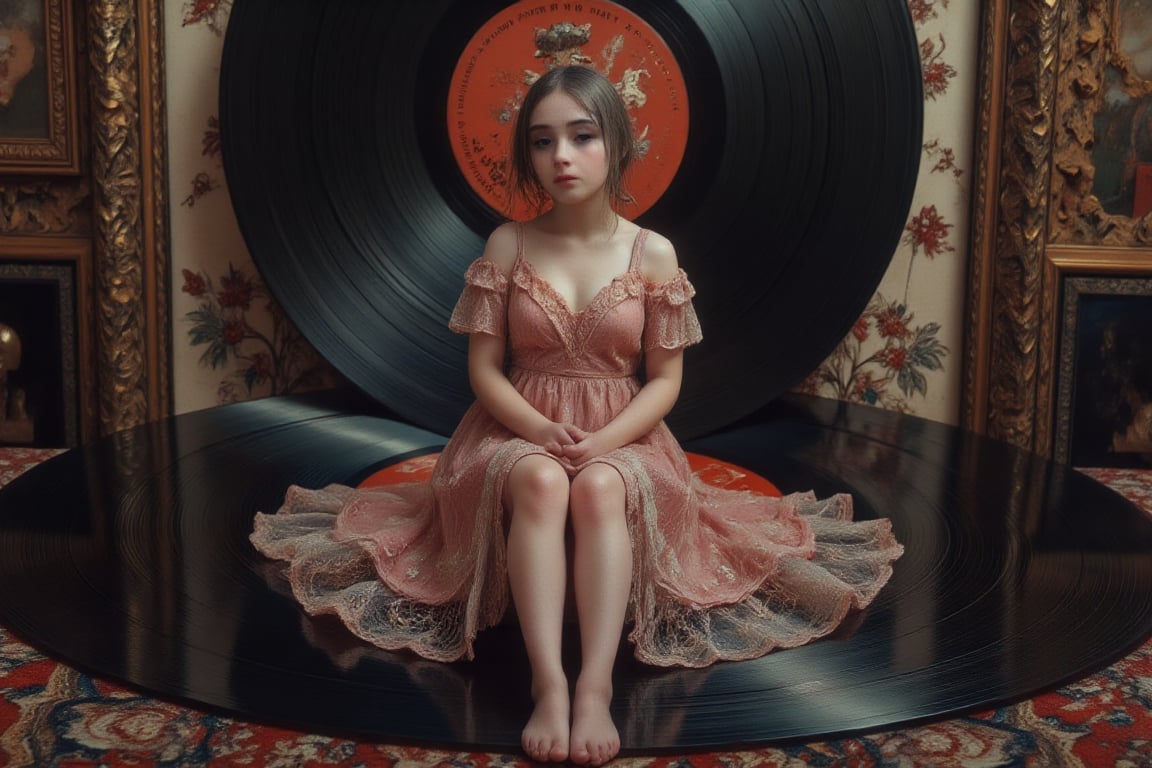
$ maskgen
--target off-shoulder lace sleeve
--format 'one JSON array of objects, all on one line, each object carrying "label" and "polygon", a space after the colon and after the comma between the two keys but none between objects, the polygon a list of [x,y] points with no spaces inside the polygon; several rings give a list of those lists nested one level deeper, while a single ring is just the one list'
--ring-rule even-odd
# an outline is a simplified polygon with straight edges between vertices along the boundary
[{"label": "off-shoulder lace sleeve", "polygon": [[480,332],[503,337],[506,332],[506,306],[508,279],[490,259],[479,258],[469,266],[465,274],[465,286],[449,321],[449,328],[453,331],[465,334]]},{"label": "off-shoulder lace sleeve", "polygon": [[696,291],[681,268],[675,277],[667,281],[647,285],[645,302],[646,308],[644,343],[645,350],[657,348],[676,349],[689,346],[702,341],[702,331],[691,301]]}]

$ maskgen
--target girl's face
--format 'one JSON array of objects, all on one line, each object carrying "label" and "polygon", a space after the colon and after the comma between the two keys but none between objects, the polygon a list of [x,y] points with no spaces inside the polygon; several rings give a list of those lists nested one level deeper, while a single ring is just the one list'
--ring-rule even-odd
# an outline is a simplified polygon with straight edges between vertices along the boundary
[{"label": "girl's face", "polygon": [[528,133],[529,147],[533,170],[544,189],[557,205],[575,204],[603,196],[609,169],[609,163],[602,132],[588,111],[564,91],[555,91],[542,99],[531,114]]}]

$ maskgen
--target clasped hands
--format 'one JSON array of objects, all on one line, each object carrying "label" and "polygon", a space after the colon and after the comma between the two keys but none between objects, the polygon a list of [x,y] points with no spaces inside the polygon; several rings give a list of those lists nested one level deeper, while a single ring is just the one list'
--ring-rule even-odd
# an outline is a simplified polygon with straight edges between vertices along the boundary
[{"label": "clasped hands", "polygon": [[550,422],[546,427],[542,428],[532,441],[544,448],[548,453],[562,460],[568,465],[577,466],[608,450],[599,444],[596,432],[588,432],[571,423]]}]

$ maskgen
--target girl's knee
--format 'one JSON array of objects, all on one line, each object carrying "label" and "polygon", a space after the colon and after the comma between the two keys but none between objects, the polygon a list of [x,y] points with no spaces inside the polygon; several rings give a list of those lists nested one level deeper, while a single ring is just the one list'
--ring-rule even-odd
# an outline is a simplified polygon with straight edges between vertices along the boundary
[{"label": "girl's knee", "polygon": [[520,504],[545,505],[551,507],[557,506],[562,507],[567,504],[569,491],[569,479],[563,467],[555,460],[546,456],[530,455],[518,460],[510,472],[505,485],[505,493],[506,501],[514,506]]},{"label": "girl's knee", "polygon": [[572,481],[570,505],[574,525],[589,523],[615,522],[624,518],[625,508],[625,486],[622,478],[616,469],[606,464],[594,464],[580,471]]}]

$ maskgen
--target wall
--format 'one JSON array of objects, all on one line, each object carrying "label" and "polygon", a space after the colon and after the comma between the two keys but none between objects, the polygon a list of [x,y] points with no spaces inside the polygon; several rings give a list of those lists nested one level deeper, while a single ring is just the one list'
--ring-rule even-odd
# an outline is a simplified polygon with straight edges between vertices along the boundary
[{"label": "wall", "polygon": [[[333,376],[304,344],[274,305],[253,266],[232,214],[219,153],[216,104],[220,57],[230,0],[165,0],[171,218],[171,257],[172,373],[175,413],[326,384]],[[925,76],[925,145],[919,179],[905,235],[867,311],[829,358],[799,387],[802,391],[898,410],[949,423],[957,423],[971,170],[973,113],[979,4],[944,0],[910,0]]]}]

